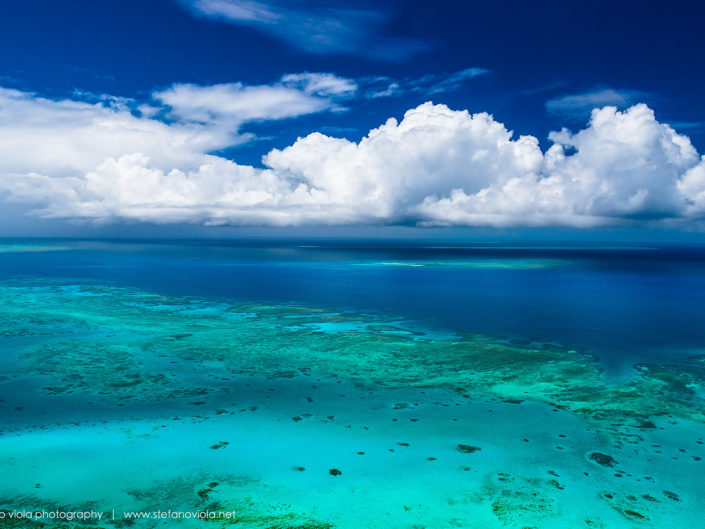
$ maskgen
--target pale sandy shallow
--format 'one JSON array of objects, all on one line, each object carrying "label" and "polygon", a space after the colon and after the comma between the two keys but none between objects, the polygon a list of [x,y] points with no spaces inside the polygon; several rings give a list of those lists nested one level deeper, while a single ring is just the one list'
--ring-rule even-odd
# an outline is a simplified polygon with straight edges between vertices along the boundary
[{"label": "pale sandy shallow", "polygon": [[[607,384],[589,358],[571,351],[516,348],[484,337],[432,338],[378,317],[287,306],[234,306],[195,299],[172,299],[113,287],[36,281],[31,284],[8,284],[0,288],[6,373],[0,383],[3,430],[0,439],[0,507],[11,512],[26,509],[99,510],[111,518],[99,526],[124,526],[121,512],[235,510],[239,527],[439,528],[452,527],[577,527],[699,527],[705,495],[702,479],[705,457],[701,360],[679,367],[642,366],[631,381],[618,386]],[[171,526],[178,522],[143,520],[135,523],[142,527]],[[181,521],[179,526],[226,526],[224,522]],[[35,522],[7,527],[40,527]]]},{"label": "pale sandy shallow", "polygon": [[33,252],[59,251],[70,250],[70,247],[55,245],[43,245],[21,244],[0,244],[0,253],[10,253]]}]

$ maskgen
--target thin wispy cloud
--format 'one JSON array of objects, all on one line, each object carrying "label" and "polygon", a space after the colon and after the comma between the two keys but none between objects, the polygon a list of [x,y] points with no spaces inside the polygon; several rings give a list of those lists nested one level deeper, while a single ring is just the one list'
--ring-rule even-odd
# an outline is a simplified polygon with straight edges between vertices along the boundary
[{"label": "thin wispy cloud", "polygon": [[410,83],[412,90],[418,92],[431,95],[439,93],[449,92],[459,90],[465,82],[476,77],[486,75],[490,73],[487,69],[476,67],[471,67],[450,74],[444,75],[433,74],[424,76]]},{"label": "thin wispy cloud", "polygon": [[400,82],[390,80],[387,78],[383,79],[384,85],[381,87],[373,87],[366,93],[366,97],[370,99],[374,99],[394,96],[403,94],[404,90],[399,83]]},{"label": "thin wispy cloud", "polygon": [[186,83],[177,83],[163,90],[154,92],[152,96],[156,104],[139,107],[146,117],[159,116],[184,125],[194,125],[211,130],[217,129],[223,134],[231,136],[234,144],[253,139],[252,134],[242,134],[238,131],[244,123],[286,119],[327,111],[338,112],[346,110],[344,102],[354,96],[358,88],[355,81],[328,73],[306,73],[286,74],[277,82],[265,85],[246,85],[242,83],[227,83],[212,85],[201,85]]},{"label": "thin wispy cloud", "polygon": [[468,81],[478,77],[487,75],[491,72],[485,68],[475,67],[470,67],[462,70],[450,73],[428,74],[418,78],[395,79],[388,77],[371,77],[360,79],[359,83],[366,88],[365,97],[372,99],[397,96],[409,93],[416,93],[431,96],[437,94],[457,91],[463,89]]},{"label": "thin wispy cloud", "polygon": [[545,105],[548,114],[561,116],[568,119],[582,121],[589,116],[593,109],[608,106],[612,106],[622,109],[629,107],[637,102],[649,99],[649,94],[641,91],[625,89],[602,88],[596,90],[565,95],[548,100]]},{"label": "thin wispy cloud", "polygon": [[219,20],[232,24],[251,27],[284,41],[300,50],[317,54],[347,54],[370,57],[391,61],[404,61],[420,52],[428,50],[430,46],[428,42],[412,38],[383,36],[383,29],[390,21],[392,14],[371,3],[367,6],[351,7],[330,2],[323,5],[305,0],[289,1],[274,0],[265,2],[250,0],[176,0],[190,12],[198,16]]},{"label": "thin wispy cloud", "polygon": [[86,90],[78,89],[74,89],[71,94],[75,99],[87,102],[98,103],[118,109],[134,108],[136,105],[136,101],[131,98],[122,97],[106,94],[98,93]]},{"label": "thin wispy cloud", "polygon": [[672,121],[668,123],[672,127],[677,130],[687,131],[694,132],[699,132],[705,130],[705,121]]},{"label": "thin wispy cloud", "polygon": [[357,133],[358,129],[354,127],[327,126],[320,127],[320,132],[328,134],[339,135],[343,135],[353,133]]}]

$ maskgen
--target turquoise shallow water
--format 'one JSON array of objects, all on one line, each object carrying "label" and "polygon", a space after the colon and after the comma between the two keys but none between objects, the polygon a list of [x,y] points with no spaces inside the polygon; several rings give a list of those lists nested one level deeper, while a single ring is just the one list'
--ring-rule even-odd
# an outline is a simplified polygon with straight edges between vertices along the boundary
[{"label": "turquoise shallow water", "polygon": [[[9,519],[27,511],[102,513],[98,527],[229,526],[273,528],[446,527],[670,527],[680,523],[699,528],[705,493],[700,477],[705,464],[704,357],[697,354],[697,332],[687,350],[646,354],[620,379],[605,376],[588,340],[565,346],[567,332],[560,332],[555,344],[529,336],[475,332],[444,317],[432,318],[437,300],[427,299],[428,312],[374,307],[362,288],[369,310],[355,309],[355,301],[320,294],[317,303],[292,286],[281,296],[262,288],[256,297],[224,284],[220,296],[182,278],[194,253],[174,257],[173,251],[137,245],[108,251],[80,245],[45,253],[15,246],[1,266],[0,311],[3,370],[0,380],[0,527],[41,527],[54,519]],[[231,283],[273,279],[273,270],[296,268],[289,280],[301,279],[301,267],[311,269],[324,285],[357,294],[326,276],[325,269],[375,270],[392,261],[378,255],[309,263],[287,260],[288,247],[223,255],[210,248],[202,257],[219,268],[265,268],[228,276]],[[426,263],[440,275],[461,273],[466,283],[478,280],[472,274],[501,273],[507,288],[519,288],[527,273],[564,273],[578,266],[570,255],[512,258],[495,266],[498,256],[435,266],[437,259],[414,256],[410,263]],[[678,264],[659,261],[660,282],[669,268],[673,285],[696,284],[693,260]],[[176,513],[233,513],[233,519],[126,518],[126,513],[153,513],[158,510]],[[378,289],[390,292],[378,275],[365,272],[358,284],[376,277]],[[593,272],[593,286],[600,284],[599,272]],[[525,267],[538,258],[543,266]]]}]

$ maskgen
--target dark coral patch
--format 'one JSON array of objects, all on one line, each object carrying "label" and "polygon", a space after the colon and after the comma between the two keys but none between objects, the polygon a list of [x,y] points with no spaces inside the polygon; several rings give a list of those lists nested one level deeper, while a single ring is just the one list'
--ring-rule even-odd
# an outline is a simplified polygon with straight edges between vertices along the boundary
[{"label": "dark coral patch", "polygon": [[592,452],[589,456],[590,460],[602,466],[613,467],[617,462],[613,457],[599,452]]}]

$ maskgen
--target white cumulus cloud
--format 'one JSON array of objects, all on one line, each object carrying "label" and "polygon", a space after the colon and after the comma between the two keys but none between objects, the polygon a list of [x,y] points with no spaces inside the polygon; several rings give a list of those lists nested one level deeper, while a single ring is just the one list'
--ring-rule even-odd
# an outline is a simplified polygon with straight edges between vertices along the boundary
[{"label": "white cumulus cloud", "polygon": [[[428,102],[407,112],[401,121],[391,118],[357,142],[315,133],[267,154],[260,169],[207,153],[237,140],[217,124],[224,119],[220,114],[239,116],[236,121],[286,118],[290,113],[266,101],[244,109],[237,103],[245,86],[218,85],[209,93],[207,87],[178,86],[154,96],[172,112],[171,122],[133,113],[121,105],[50,100],[19,91],[0,90],[0,193],[8,200],[36,205],[35,213],[41,217],[109,221],[186,222],[235,225],[384,224],[488,226],[589,226],[662,222],[687,224],[701,221],[705,215],[705,162],[687,138],[657,120],[651,109],[641,103],[623,111],[611,106],[593,110],[589,125],[576,132],[562,130],[551,134],[552,146],[544,153],[534,136],[515,136],[489,114],[454,110]],[[336,78],[298,74],[282,80],[277,88],[296,90],[301,98],[321,98],[325,107],[355,88]],[[204,90],[213,97],[186,97],[180,90]],[[314,111],[319,107],[295,107],[292,114]],[[210,103],[222,97],[223,107]]]}]

